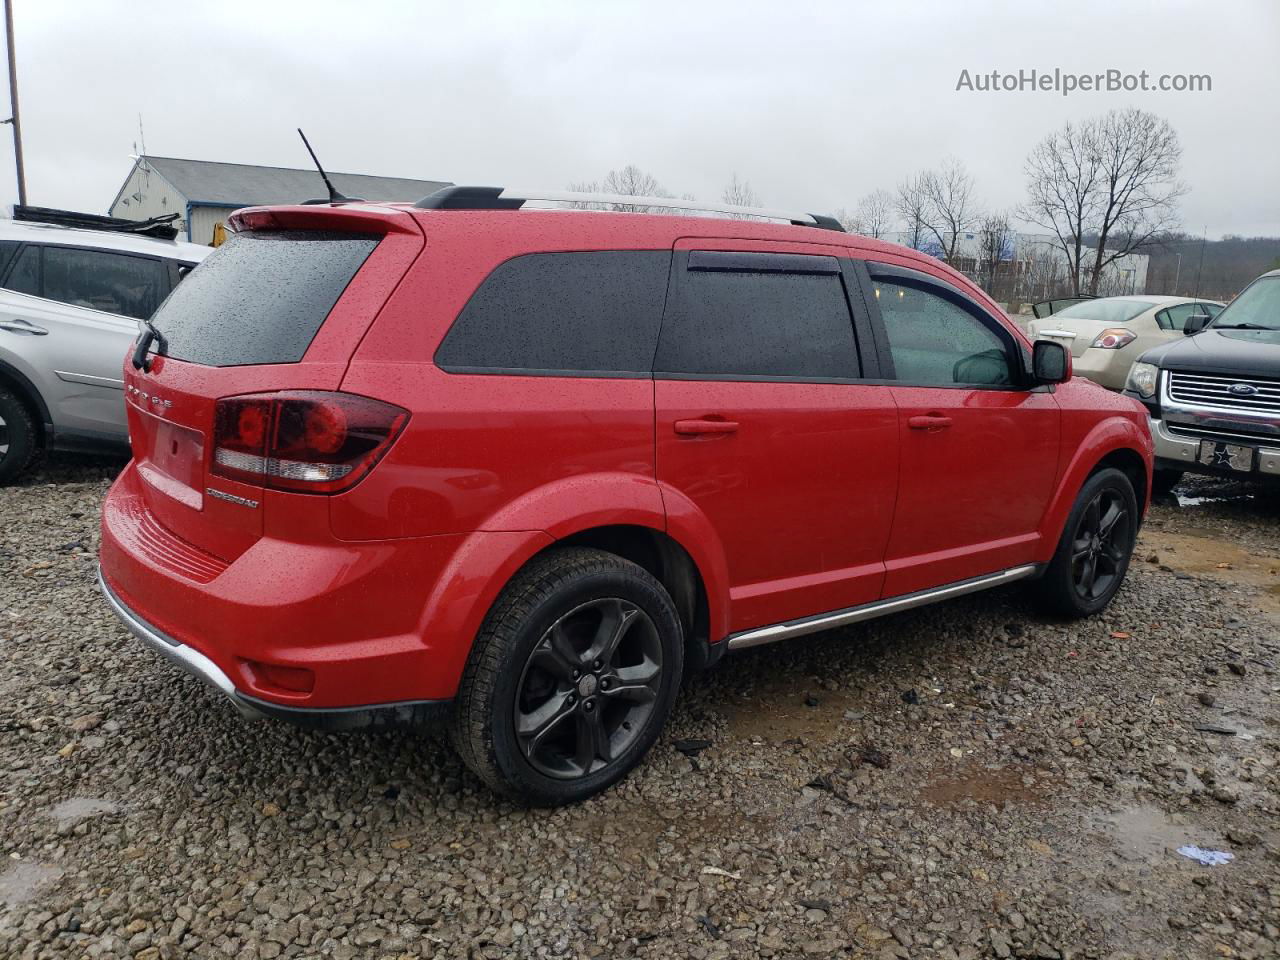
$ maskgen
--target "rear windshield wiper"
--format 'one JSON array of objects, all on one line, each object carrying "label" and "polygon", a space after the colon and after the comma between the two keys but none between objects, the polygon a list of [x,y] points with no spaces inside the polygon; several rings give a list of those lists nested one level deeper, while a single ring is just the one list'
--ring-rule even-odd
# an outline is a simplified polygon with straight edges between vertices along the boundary
[{"label": "rear windshield wiper", "polygon": [[1216,329],[1234,329],[1257,330],[1276,330],[1276,328],[1265,325],[1247,322],[1235,323],[1215,324],[1211,325]]},{"label": "rear windshield wiper", "polygon": [[132,365],[135,369],[149,372],[151,366],[148,355],[154,342],[157,353],[162,354],[167,351],[167,340],[149,319],[140,319],[138,322],[141,329],[139,338],[132,356]]}]

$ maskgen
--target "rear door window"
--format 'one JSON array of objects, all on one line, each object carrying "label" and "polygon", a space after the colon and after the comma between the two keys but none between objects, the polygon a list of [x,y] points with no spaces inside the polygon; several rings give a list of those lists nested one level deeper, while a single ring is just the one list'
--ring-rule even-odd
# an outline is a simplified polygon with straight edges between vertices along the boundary
[{"label": "rear door window", "polygon": [[67,304],[136,319],[149,318],[169,290],[168,266],[161,260],[112,252],[50,245],[43,250],[43,297]]},{"label": "rear door window", "polygon": [[14,241],[0,240],[0,277],[3,277],[11,260],[17,252],[21,245],[18,241]]},{"label": "rear door window", "polygon": [[860,373],[852,320],[837,260],[829,256],[790,254],[690,251],[684,269],[678,270],[663,322],[662,333],[654,366],[655,373],[700,378],[823,381],[859,378]]},{"label": "rear door window", "polygon": [[26,244],[11,266],[5,279],[5,288],[21,293],[36,296],[41,296],[40,272],[41,268],[41,247]]},{"label": "rear door window", "polygon": [[298,363],[336,302],[377,244],[379,237],[318,231],[250,232],[233,235],[175,288],[152,320],[166,340],[166,354],[177,359],[210,366]]},{"label": "rear door window", "polygon": [[671,256],[669,251],[595,251],[520,255],[499,265],[472,295],[439,347],[435,357],[437,365],[450,372],[567,375],[649,376],[661,321]]},{"label": "rear door window", "polygon": [[1185,303],[1169,307],[1157,314],[1157,323],[1163,329],[1171,331],[1179,331],[1183,329],[1186,320],[1195,313],[1200,312],[1200,305],[1193,303]]}]

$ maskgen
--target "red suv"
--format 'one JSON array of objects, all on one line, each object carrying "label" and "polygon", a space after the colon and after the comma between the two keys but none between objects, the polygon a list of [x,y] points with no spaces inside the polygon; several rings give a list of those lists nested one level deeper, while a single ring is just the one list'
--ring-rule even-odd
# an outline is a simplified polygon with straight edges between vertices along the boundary
[{"label": "red suv", "polygon": [[974,284],[933,257],[843,232],[828,218],[798,214],[789,224],[716,217],[520,209],[525,199],[494,188],[448,188],[413,206],[357,203],[248,209],[233,217],[234,235],[169,296],[124,367],[133,459],[110,490],[102,520],[101,583],[109,603],[138,638],[225,693],[242,712],[332,729],[444,719],[464,760],[490,786],[532,804],[578,800],[620,779],[655,743],[683,677],[735,649],[797,636],[1025,578],[1058,613],[1078,617],[1102,610],[1121,584],[1149,494],[1153,445],[1140,404],[1071,376],[1068,356],[1056,343],[1032,343]]}]

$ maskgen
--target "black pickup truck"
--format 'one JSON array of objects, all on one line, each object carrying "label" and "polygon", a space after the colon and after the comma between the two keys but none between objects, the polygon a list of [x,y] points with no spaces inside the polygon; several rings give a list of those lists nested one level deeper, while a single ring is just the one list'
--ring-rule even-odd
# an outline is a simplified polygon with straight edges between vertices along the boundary
[{"label": "black pickup truck", "polygon": [[1257,277],[1217,318],[1195,315],[1186,320],[1185,337],[1148,350],[1131,366],[1124,393],[1142,402],[1149,412],[1156,456],[1154,488],[1166,493],[1186,470],[1228,476],[1280,479],[1280,269]]}]

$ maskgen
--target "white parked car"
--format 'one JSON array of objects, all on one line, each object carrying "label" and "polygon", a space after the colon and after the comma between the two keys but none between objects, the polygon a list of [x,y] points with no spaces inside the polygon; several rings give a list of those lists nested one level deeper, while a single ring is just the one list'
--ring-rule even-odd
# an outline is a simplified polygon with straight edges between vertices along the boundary
[{"label": "white parked car", "polygon": [[[121,367],[138,333],[138,321],[147,319],[185,275],[213,250],[207,247],[125,231],[138,227],[111,227],[109,219],[44,211],[53,222],[0,219],[0,485],[15,478],[41,449],[128,450]],[[94,229],[70,227],[66,223],[97,223]],[[28,207],[15,212],[24,217],[40,215]]]},{"label": "white parked car", "polygon": [[1167,296],[1133,295],[1082,300],[1049,315],[1028,322],[1028,331],[1033,339],[1052,339],[1062,343],[1072,352],[1074,373],[1115,391],[1123,390],[1131,363],[1147,350],[1184,335],[1184,325],[1191,316],[1202,315],[1212,319],[1224,308],[1222,303],[1210,300]]}]

